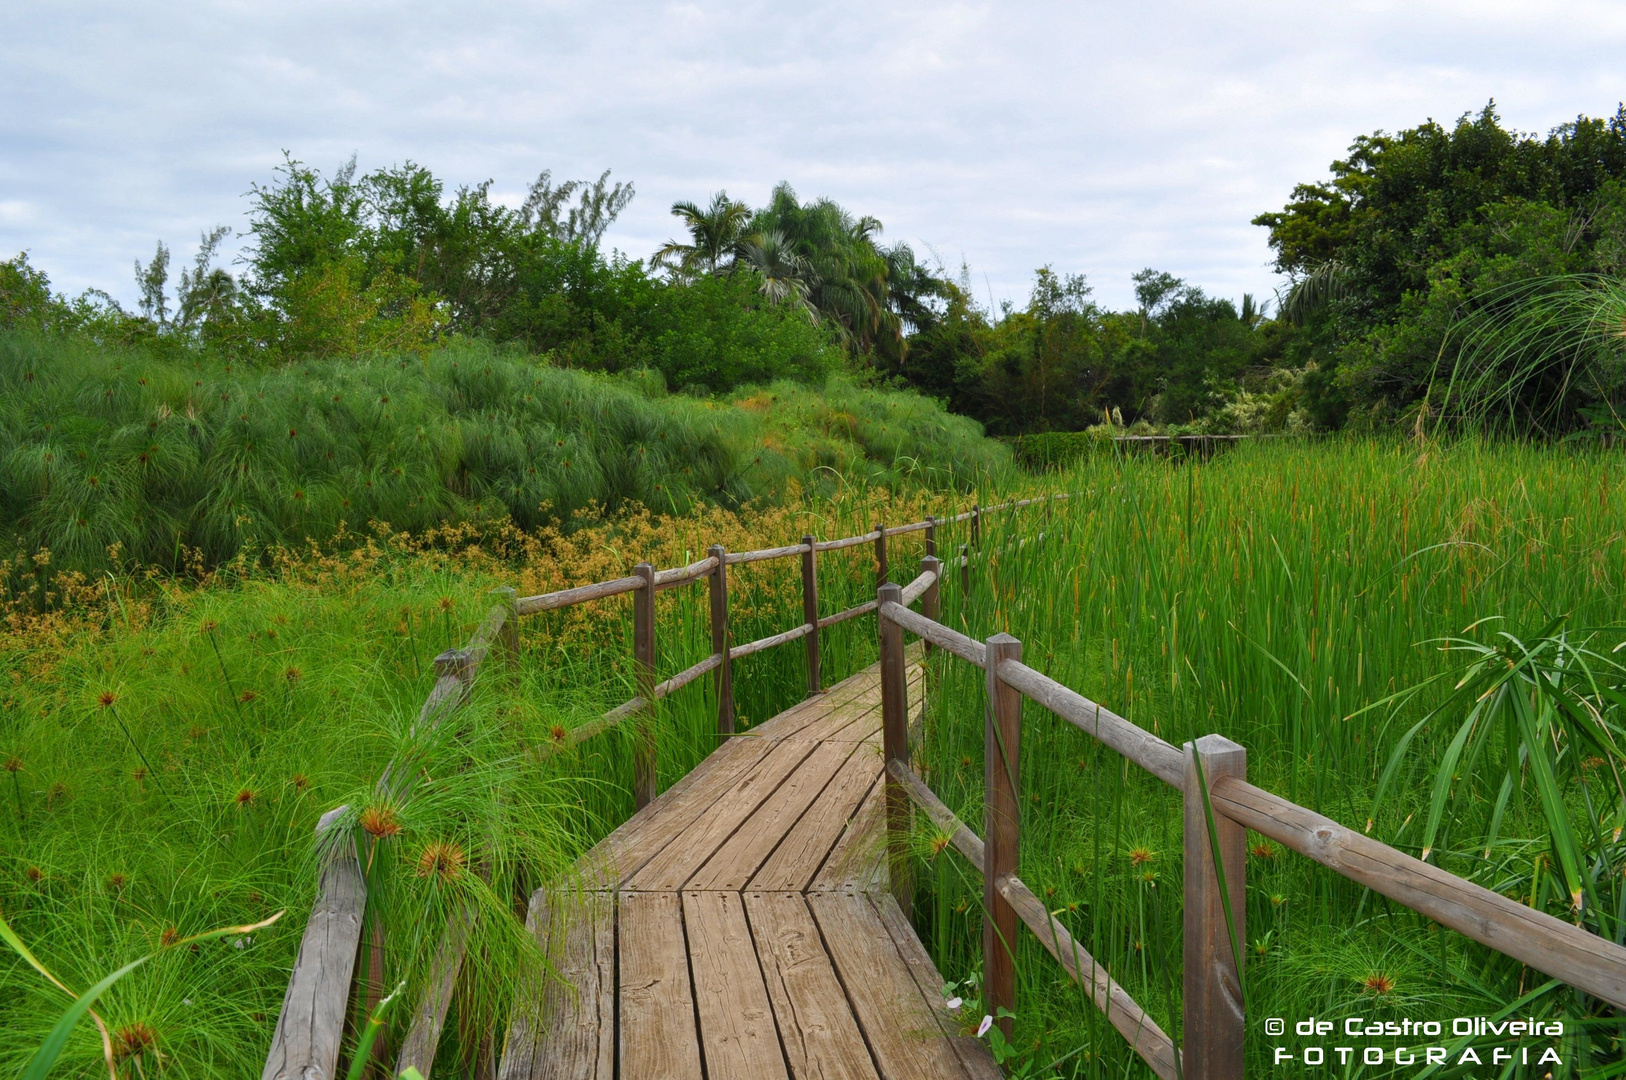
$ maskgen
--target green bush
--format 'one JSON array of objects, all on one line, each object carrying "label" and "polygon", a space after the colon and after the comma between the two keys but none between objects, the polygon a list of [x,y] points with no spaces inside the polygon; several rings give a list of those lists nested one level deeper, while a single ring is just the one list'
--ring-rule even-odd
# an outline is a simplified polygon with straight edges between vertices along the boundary
[{"label": "green bush", "polygon": [[1111,446],[1111,434],[1092,430],[1071,432],[1047,432],[1017,436],[1011,442],[1017,463],[1029,469],[1040,471],[1064,468],[1088,456],[1093,450]]},{"label": "green bush", "polygon": [[679,514],[703,501],[734,505],[799,489],[844,483],[964,482],[1008,467],[1008,457],[973,424],[913,395],[859,389],[836,379],[822,393],[786,381],[766,392],[778,407],[758,407],[762,394],[732,402],[665,394],[660,377],[635,379],[557,368],[479,344],[461,343],[418,356],[316,360],[268,370],[94,345],[81,339],[0,333],[0,533],[24,551],[50,550],[57,565],[92,571],[109,564],[112,549],[137,564],[175,567],[193,550],[209,565],[252,550],[363,529],[375,522],[417,533],[448,522],[511,519],[524,529],[633,505]]}]

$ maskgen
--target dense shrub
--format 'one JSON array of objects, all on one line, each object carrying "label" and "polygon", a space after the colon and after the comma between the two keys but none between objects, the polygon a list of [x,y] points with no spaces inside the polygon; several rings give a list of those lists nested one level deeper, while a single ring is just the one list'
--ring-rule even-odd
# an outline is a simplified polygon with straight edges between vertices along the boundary
[{"label": "dense shrub", "polygon": [[208,565],[250,548],[320,539],[377,522],[416,532],[452,521],[510,518],[524,528],[635,504],[661,512],[683,512],[700,500],[732,505],[850,479],[890,485],[910,477],[965,481],[1006,467],[1009,459],[969,421],[947,415],[928,400],[831,382],[823,393],[786,382],[736,403],[665,394],[660,376],[631,379],[563,369],[467,342],[418,355],[308,361],[266,370],[96,346],[76,338],[0,334],[0,530],[22,550],[48,549],[60,565],[96,569],[115,555],[144,564],[175,566],[190,549]]}]

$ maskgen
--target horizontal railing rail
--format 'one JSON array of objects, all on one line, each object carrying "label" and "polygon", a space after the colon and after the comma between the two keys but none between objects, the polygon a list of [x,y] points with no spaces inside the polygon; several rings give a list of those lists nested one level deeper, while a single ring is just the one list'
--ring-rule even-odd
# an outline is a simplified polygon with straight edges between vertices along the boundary
[{"label": "horizontal railing rail", "polygon": [[[821,692],[819,631],[876,611],[880,600],[871,600],[829,615],[818,615],[816,562],[821,553],[874,544],[877,588],[888,582],[887,538],[924,532],[928,571],[909,584],[908,604],[923,600],[927,615],[937,615],[936,531],[940,526],[970,522],[970,546],[979,544],[983,516],[1069,496],[1056,494],[899,525],[878,524],[866,533],[822,542],[808,535],[798,544],[735,553],[712,545],[706,557],[688,565],[660,570],[641,562],[630,576],[520,598],[509,588],[462,649],[449,650],[435,659],[436,680],[416,723],[435,725],[467,698],[492,648],[517,656],[519,618],[628,594],[634,597],[634,645],[639,693],[534,752],[539,761],[628,722],[648,719],[653,704],[711,673],[714,681],[719,736],[734,733],[732,662],[800,639],[806,642],[809,694]],[[334,838],[348,808],[342,806],[322,817],[317,837],[332,857],[324,868],[267,1059],[264,1080],[335,1076],[366,913],[366,894],[355,840]],[[728,568],[797,556],[802,558],[803,621],[782,632],[736,646],[729,643]],[[397,1073],[411,1066],[428,1078],[472,925],[472,914],[460,909],[449,920],[433,965],[431,983],[416,1010],[397,1063]],[[658,683],[654,594],[703,581],[710,591],[711,654]],[[655,797],[656,767],[653,732],[646,721],[634,739],[635,803],[640,809]],[[382,934],[376,926],[365,1003],[370,1010],[381,993]],[[392,761],[380,777],[380,793],[387,792],[396,767]],[[957,560],[963,569],[970,563],[963,548]]]},{"label": "horizontal railing rail", "polygon": [[[1431,865],[1247,782],[1243,748],[1212,734],[1178,748],[1020,661],[1021,642],[1001,633],[980,643],[905,605],[920,579],[906,590],[883,584],[878,605],[882,651],[883,717],[904,707],[903,690],[885,674],[902,663],[903,631],[985,670],[988,702],[985,725],[984,836],[969,829],[910,766],[908,741],[887,739],[888,841],[899,904],[908,904],[908,815],[896,808],[904,803],[918,808],[985,879],[984,986],[989,1013],[1015,1009],[1014,954],[1018,922],[1028,927],[1158,1077],[1239,1080],[1243,1076],[1244,1012],[1237,958],[1245,933],[1245,841],[1248,828],[1487,947],[1620,1008],[1626,1008],[1626,948]],[[1024,698],[1040,705],[1184,794],[1184,1046],[1178,1048],[1017,877],[1021,703]]]}]

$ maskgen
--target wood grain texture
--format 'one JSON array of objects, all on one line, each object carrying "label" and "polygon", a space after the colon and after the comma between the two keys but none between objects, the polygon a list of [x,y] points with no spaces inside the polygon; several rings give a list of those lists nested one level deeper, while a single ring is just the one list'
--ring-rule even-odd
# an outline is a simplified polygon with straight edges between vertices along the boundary
[{"label": "wood grain texture", "polygon": [[756,766],[774,744],[762,740],[734,737],[583,856],[575,871],[583,888],[613,888],[623,884],[657,854],[683,834],[726,792],[735,779]]},{"label": "wood grain texture", "polygon": [[1245,782],[1222,778],[1210,789],[1215,813],[1223,815],[1485,945],[1621,1008],[1626,1008],[1626,950],[1616,944],[1407,855],[1332,820]]},{"label": "wood grain texture", "polygon": [[[986,681],[984,809],[984,838],[985,850],[983,924],[984,985],[988,1011],[996,1016],[1001,1008],[1015,1013],[1015,961],[1020,920],[998,890],[995,883],[1003,876],[1017,872],[1021,812],[1020,793],[1021,694],[1000,679],[1000,662],[1021,659],[1021,642],[1001,632],[986,641]],[[1012,1019],[1005,1017],[996,1020],[1008,1040],[1012,1034]]]},{"label": "wood grain texture", "polygon": [[885,850],[884,785],[878,777],[809,886],[809,891],[823,892],[864,890],[876,888],[885,880]]},{"label": "wood grain texture", "polygon": [[811,893],[806,897],[880,1074],[890,1080],[932,1080],[965,1075],[958,1056],[943,1035],[940,1025],[867,896],[854,893]]},{"label": "wood grain texture", "polygon": [[518,614],[524,615],[571,606],[575,604],[637,590],[645,585],[641,578],[634,576],[609,581],[596,583],[551,593],[520,598],[515,601],[515,609]]},{"label": "wood grain texture", "polygon": [[[366,888],[353,840],[347,839],[338,846],[320,878],[318,894],[301,941],[262,1076],[264,1080],[330,1080],[335,1076],[352,981],[361,937]],[[317,827],[318,838],[337,821],[345,806],[324,814]]]},{"label": "wood grain texture", "polygon": [[522,1000],[510,1031],[498,1076],[500,1080],[614,1080],[615,1028],[616,933],[614,897],[607,892],[563,894],[553,904],[534,902],[526,926],[537,938],[559,978],[528,987],[529,1000]]},{"label": "wood grain texture", "polygon": [[1203,792],[1222,777],[1245,780],[1246,754],[1242,746],[1216,735],[1207,735],[1187,745],[1183,821],[1184,896],[1183,907],[1183,1066],[1195,1076],[1208,1080],[1243,1080],[1245,1023],[1239,960],[1246,945],[1244,876],[1246,859],[1246,828],[1213,811]]},{"label": "wood grain texture", "polygon": [[822,688],[819,626],[817,572],[817,555],[813,536],[804,536],[801,572],[802,576],[803,608],[804,624],[814,627],[805,639],[806,669],[809,695],[818,694]]},{"label": "wood grain texture", "polygon": [[880,1080],[874,1063],[804,898],[795,892],[745,892],[745,908],[792,1076],[799,1080]]},{"label": "wood grain texture", "polygon": [[680,896],[669,893],[622,893],[618,906],[619,1014],[620,1024],[618,1033],[620,1072],[623,1077],[645,1077],[669,1080],[701,1080],[700,1041],[695,1024],[695,1004],[690,976]]},{"label": "wood grain texture", "polygon": [[1003,1074],[989,1052],[986,1045],[973,1037],[959,1033],[959,1022],[947,1010],[941,995],[943,980],[911,925],[890,895],[879,893],[868,896],[926,1004],[929,1013],[935,1017],[944,1036],[954,1051],[967,1075],[982,1080],[1003,1080]]},{"label": "wood grain texture", "polygon": [[748,883],[823,791],[852,754],[855,746],[849,743],[819,742],[773,793],[751,812],[748,824],[734,832],[682,887],[689,890],[740,890]]},{"label": "wood grain texture", "polygon": [[804,890],[809,886],[879,775],[882,758],[871,747],[859,744],[830,782],[747,883],[751,890]]},{"label": "wood grain texture", "polygon": [[996,882],[996,887],[1030,930],[1068,973],[1075,983],[1083,987],[1114,1027],[1162,1080],[1175,1080],[1179,1074],[1176,1052],[1170,1039],[1133,999],[1048,911],[1041,900],[1015,875],[1008,875]]},{"label": "wood grain texture", "polygon": [[714,545],[708,549],[709,557],[717,561],[708,578],[709,623],[713,654],[720,658],[714,682],[714,691],[717,704],[717,729],[720,735],[734,734],[735,720],[731,663],[729,656],[729,620],[728,575],[724,548],[720,545]]},{"label": "wood grain texture", "polygon": [[[893,762],[909,763],[907,678],[901,628],[893,621],[884,618],[880,621],[880,678],[882,689],[882,732],[884,759],[889,768]],[[913,891],[911,877],[912,858],[909,847],[912,818],[908,796],[895,781],[883,773],[888,841],[888,868],[891,887],[905,913],[912,909]],[[882,612],[897,606],[902,590],[896,584],[884,583],[879,586],[878,598]]]},{"label": "wood grain texture", "polygon": [[739,892],[683,892],[682,901],[690,964],[693,975],[703,1057],[708,1080],[788,1080],[789,1076],[767,990]]},{"label": "wood grain texture", "polygon": [[472,927],[474,914],[471,905],[464,904],[457,907],[449,918],[433,961],[424,995],[413,1014],[408,1034],[401,1047],[395,1068],[396,1075],[415,1067],[425,1078],[430,1075],[459,972],[463,964],[469,932]]},{"label": "wood grain texture", "polygon": [[774,743],[757,764],[742,775],[689,827],[682,831],[681,843],[670,843],[625,882],[625,888],[643,891],[678,890],[780,785],[813,749],[812,744],[790,741]]}]

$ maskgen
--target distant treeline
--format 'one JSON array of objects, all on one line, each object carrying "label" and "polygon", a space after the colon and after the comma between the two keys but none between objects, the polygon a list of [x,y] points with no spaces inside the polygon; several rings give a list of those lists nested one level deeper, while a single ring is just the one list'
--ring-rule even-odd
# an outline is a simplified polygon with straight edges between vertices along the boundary
[{"label": "distant treeline", "polygon": [[0,324],[256,367],[370,354],[423,354],[453,339],[476,339],[584,371],[657,371],[668,388],[704,397],[783,378],[818,387],[833,373],[921,391],[999,435],[1136,426],[1225,433],[1413,424],[1419,415],[1510,419],[1520,430],[1560,434],[1613,425],[1626,406],[1618,337],[1598,333],[1626,303],[1618,275],[1626,256],[1626,110],[1607,120],[1580,118],[1542,137],[1505,130],[1491,105],[1455,123],[1358,137],[1328,182],[1299,185],[1282,211],[1259,216],[1290,285],[1275,299],[1217,297],[1165,271],[1134,274],[1135,309],[1115,312],[1097,303],[1085,276],[1040,267],[1026,305],[978,303],[969,270],[923,262],[907,244],[884,244],[882,223],[823,198],[804,202],[784,183],[758,208],[715,192],[708,201],[673,204],[682,233],[644,261],[601,250],[603,234],[633,197],[632,184],[538,177],[517,209],[495,200],[489,182],[453,188],[412,162],[363,174],[351,162],[327,176],[289,157],[266,184],[253,186],[240,266],[215,265],[226,228],[204,234],[191,263],[175,273],[167,246],[136,268],[141,302],[129,312],[100,291],[66,299],[24,255],[0,264]]}]

